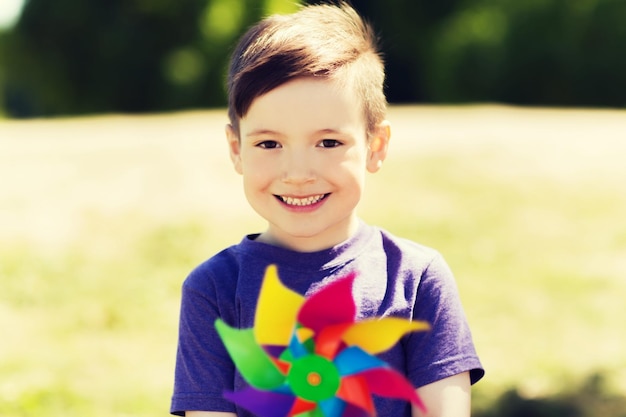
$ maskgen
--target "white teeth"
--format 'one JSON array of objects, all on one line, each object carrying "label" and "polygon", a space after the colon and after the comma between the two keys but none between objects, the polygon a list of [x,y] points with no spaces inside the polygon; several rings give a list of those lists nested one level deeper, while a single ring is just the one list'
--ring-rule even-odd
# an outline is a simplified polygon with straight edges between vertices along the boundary
[{"label": "white teeth", "polygon": [[314,204],[318,202],[325,197],[324,193],[319,195],[311,196],[304,198],[299,198],[284,196],[280,196],[283,202],[289,205],[300,206],[306,206]]}]

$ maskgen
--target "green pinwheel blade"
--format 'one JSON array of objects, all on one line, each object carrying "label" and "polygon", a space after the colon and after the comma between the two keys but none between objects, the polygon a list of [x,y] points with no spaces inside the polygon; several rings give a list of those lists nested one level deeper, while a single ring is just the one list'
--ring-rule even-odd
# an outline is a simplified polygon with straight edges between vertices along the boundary
[{"label": "green pinwheel blade", "polygon": [[220,319],[216,319],[215,327],[231,358],[245,380],[253,387],[263,390],[270,390],[279,386],[285,381],[285,377],[261,347],[255,341],[253,329],[238,329],[230,327]]}]

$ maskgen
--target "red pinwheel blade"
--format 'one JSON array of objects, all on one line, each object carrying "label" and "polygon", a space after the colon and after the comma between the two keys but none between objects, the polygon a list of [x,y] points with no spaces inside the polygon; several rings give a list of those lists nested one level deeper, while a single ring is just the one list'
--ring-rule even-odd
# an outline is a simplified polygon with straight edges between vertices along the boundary
[{"label": "red pinwheel blade", "polygon": [[417,393],[415,389],[403,375],[390,368],[377,368],[359,373],[358,375],[366,380],[371,393],[377,395],[390,398],[404,399],[411,402],[425,412],[426,408]]},{"label": "red pinwheel blade", "polygon": [[354,376],[346,376],[342,378],[341,383],[336,396],[350,404],[364,410],[369,414],[374,414],[375,410],[374,405],[366,379],[359,376],[358,374]]},{"label": "red pinwheel blade", "polygon": [[283,394],[267,391],[261,391],[252,387],[248,387],[240,391],[234,392],[225,392],[224,397],[230,401],[246,409],[259,417],[284,417],[288,415],[296,399],[293,395]]},{"label": "red pinwheel blade", "polygon": [[347,403],[346,402],[346,406],[341,416],[342,417],[371,417],[375,415],[375,412],[371,413],[361,408],[351,404]]},{"label": "red pinwheel blade", "polygon": [[352,272],[351,274],[329,285],[306,299],[301,308],[298,315],[297,321],[305,327],[310,329],[317,333],[326,326],[351,322],[354,322],[356,311],[356,307],[352,295],[351,289],[356,275]]},{"label": "red pinwheel blade", "polygon": [[317,406],[315,402],[308,401],[297,397],[290,411],[289,412],[288,416],[297,416],[303,413],[314,410]]},{"label": "red pinwheel blade", "polygon": [[344,344],[342,340],[342,337],[345,332],[353,323],[345,323],[343,324],[329,326],[322,329],[315,339],[315,353],[332,360],[337,354],[339,350]]},{"label": "red pinwheel blade", "polygon": [[278,358],[270,357],[270,358],[277,368],[282,374],[287,375],[291,366],[291,362],[284,361]]}]

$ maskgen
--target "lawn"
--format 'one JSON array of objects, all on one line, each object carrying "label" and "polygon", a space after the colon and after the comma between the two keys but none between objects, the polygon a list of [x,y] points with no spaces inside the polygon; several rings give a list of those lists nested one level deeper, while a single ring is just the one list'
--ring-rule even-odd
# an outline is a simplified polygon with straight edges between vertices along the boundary
[{"label": "lawn", "polygon": [[[191,268],[224,246],[237,242],[244,233],[261,230],[263,224],[247,206],[237,176],[230,166],[223,132],[224,110],[130,117],[113,115],[88,118],[0,122],[0,330],[0,415],[8,417],[43,416],[166,416],[172,384],[180,284]],[[475,388],[477,408],[485,405],[513,386],[526,398],[550,396],[575,386],[596,371],[605,375],[608,391],[626,393],[626,219],[626,115],[625,111],[526,109],[491,106],[462,107],[393,107],[388,115],[393,127],[392,148],[381,172],[370,176],[367,192],[359,212],[364,219],[440,250],[452,266],[487,375]]]}]

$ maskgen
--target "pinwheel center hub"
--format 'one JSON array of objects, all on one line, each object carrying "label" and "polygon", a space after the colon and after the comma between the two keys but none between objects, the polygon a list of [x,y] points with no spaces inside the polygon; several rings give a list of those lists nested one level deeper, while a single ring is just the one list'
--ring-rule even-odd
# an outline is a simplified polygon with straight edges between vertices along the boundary
[{"label": "pinwheel center hub", "polygon": [[313,371],[311,371],[307,376],[307,382],[312,386],[318,386],[321,382],[322,381],[321,377],[317,372]]},{"label": "pinwheel center hub", "polygon": [[324,357],[317,355],[308,355],[297,359],[292,364],[287,379],[295,395],[303,399],[316,402],[332,397],[336,394],[340,384],[340,375],[337,369],[333,363]]}]

